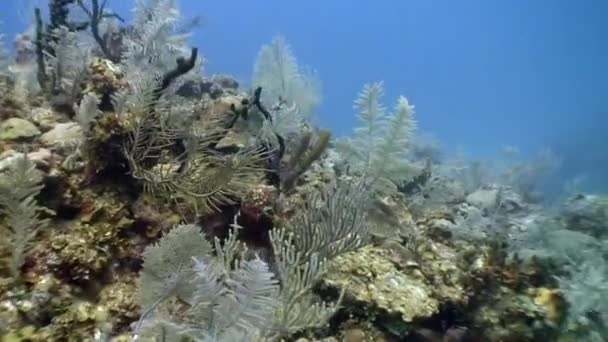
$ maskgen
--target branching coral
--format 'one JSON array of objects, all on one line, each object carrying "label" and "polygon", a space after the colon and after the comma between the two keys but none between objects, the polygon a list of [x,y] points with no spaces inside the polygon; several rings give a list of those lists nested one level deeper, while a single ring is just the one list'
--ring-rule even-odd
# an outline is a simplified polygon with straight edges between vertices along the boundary
[{"label": "branching coral", "polygon": [[87,22],[73,22],[69,21],[69,14],[70,10],[69,6],[75,4],[78,0],[50,0],[49,5],[50,19],[49,32],[61,27],[65,27],[71,31],[79,31],[84,30],[88,27],[89,23]]},{"label": "branching coral", "polygon": [[44,23],[43,21],[41,11],[38,7],[35,10],[36,35],[35,42],[36,49],[37,73],[37,79],[41,88],[46,90],[48,87],[48,77],[46,73],[45,52],[46,40]]},{"label": "branching coral", "polygon": [[105,58],[109,59],[116,63],[120,59],[120,55],[116,55],[114,51],[108,46],[108,42],[101,36],[100,29],[100,24],[103,19],[108,18],[116,18],[121,21],[125,21],[121,17],[116,14],[106,12],[106,4],[107,0],[102,0],[101,5],[98,0],[91,0],[90,8],[87,7],[83,0],[76,0],[76,3],[81,7],[88,17],[90,21],[91,34],[99,46]]}]

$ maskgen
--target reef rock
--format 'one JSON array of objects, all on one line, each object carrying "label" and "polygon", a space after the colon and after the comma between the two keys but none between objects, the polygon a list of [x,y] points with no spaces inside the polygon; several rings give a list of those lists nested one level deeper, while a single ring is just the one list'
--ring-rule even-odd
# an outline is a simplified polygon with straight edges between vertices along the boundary
[{"label": "reef rock", "polygon": [[59,123],[52,129],[41,136],[41,142],[48,146],[59,147],[72,142],[77,141],[81,141],[84,137],[82,128],[78,124],[73,122],[67,123]]},{"label": "reef rock", "polygon": [[391,315],[397,314],[403,322],[409,323],[419,319],[425,319],[439,312],[440,306],[444,300],[453,296],[447,293],[440,294],[442,287],[432,283],[413,262],[407,263],[398,261],[390,250],[378,247],[368,246],[357,251],[340,256],[332,261],[324,282],[331,287],[344,288],[347,300],[351,299],[364,305],[370,309],[383,311]]},{"label": "reef rock", "polygon": [[591,195],[587,194],[582,194],[573,197],[568,200],[564,206],[563,217],[568,226],[568,229],[583,232],[598,238],[602,238],[608,236],[608,196]]},{"label": "reef rock", "polygon": [[53,128],[56,124],[59,119],[59,115],[49,108],[32,108],[30,115],[31,120],[43,130],[41,131],[47,131]]},{"label": "reef rock", "polygon": [[468,195],[466,198],[467,203],[480,209],[486,211],[494,209],[498,206],[500,206],[502,210],[509,213],[519,211],[525,207],[524,201],[521,196],[507,187],[489,186],[491,187],[479,189]]},{"label": "reef rock", "polygon": [[495,207],[497,202],[498,194],[498,189],[479,189],[474,192],[470,194],[466,197],[466,202],[471,205],[483,210],[491,209]]},{"label": "reef rock", "polygon": [[230,76],[228,75],[218,74],[212,76],[211,81],[212,81],[220,86],[225,89],[236,90],[238,89],[239,85],[238,81]]},{"label": "reef rock", "polygon": [[227,75],[213,75],[210,79],[188,80],[176,91],[178,95],[189,98],[199,98],[206,94],[208,94],[212,99],[216,99],[222,96],[227,92],[235,93],[239,87],[239,83],[233,78]]},{"label": "reef rock", "polygon": [[19,118],[10,118],[0,124],[0,140],[16,140],[27,139],[32,138],[37,136],[41,133],[39,129],[32,123],[26,120]]}]

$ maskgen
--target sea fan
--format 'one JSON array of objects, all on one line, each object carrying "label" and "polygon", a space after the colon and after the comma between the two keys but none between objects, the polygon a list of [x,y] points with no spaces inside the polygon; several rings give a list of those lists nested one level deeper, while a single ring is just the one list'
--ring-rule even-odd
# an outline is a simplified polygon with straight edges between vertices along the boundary
[{"label": "sea fan", "polygon": [[308,260],[313,253],[318,255],[322,259],[331,259],[339,255],[359,248],[366,244],[369,238],[366,211],[368,197],[360,187],[349,183],[339,182],[335,189],[331,189],[308,196],[306,200],[307,208],[303,210],[288,222],[289,229],[294,235],[293,243],[298,252],[302,254],[303,260]]},{"label": "sea fan", "polygon": [[334,304],[318,301],[313,297],[312,291],[326,271],[326,259],[322,258],[316,253],[310,253],[306,256],[298,250],[294,242],[297,236],[285,229],[278,229],[270,233],[276,265],[277,276],[281,284],[281,290],[279,296],[279,303],[275,311],[272,327],[268,334],[270,341],[275,341],[307,328],[317,327],[326,324],[336,311],[342,299],[342,295]]},{"label": "sea fan", "polygon": [[99,113],[98,107],[100,100],[97,95],[90,93],[86,93],[83,97],[79,105],[74,104],[74,111],[75,113],[74,120],[80,125],[84,132],[88,132],[91,128],[92,123],[94,122],[97,117]]},{"label": "sea fan", "polygon": [[274,118],[276,130],[280,133],[285,135],[289,132],[296,130],[298,122],[309,119],[320,102],[320,84],[314,72],[299,66],[291,48],[283,37],[274,37],[270,45],[261,46],[254,68],[253,82],[254,86],[261,86],[264,90],[262,94],[264,102],[285,107],[285,111],[280,113]]},{"label": "sea fan", "polygon": [[123,55],[121,66],[131,84],[139,78],[131,78],[146,74],[151,75],[159,74],[174,66],[175,58],[187,53],[186,42],[190,34],[176,33],[175,28],[180,19],[180,14],[174,0],[137,0],[134,12],[135,19],[132,33],[126,37],[125,42],[126,49]]},{"label": "sea fan", "polygon": [[414,116],[414,108],[404,96],[399,97],[397,104],[393,113],[388,116],[381,100],[384,93],[383,83],[366,84],[355,102],[355,109],[359,111],[358,118],[362,125],[356,129],[354,137],[340,143],[338,147],[350,163],[353,170],[358,172],[365,178],[365,183],[378,189],[393,188],[395,183],[407,178],[412,168],[406,158],[408,143],[411,138],[416,127]]},{"label": "sea fan", "polygon": [[273,231],[271,237],[276,263],[277,275],[282,285],[279,304],[276,310],[271,336],[277,339],[287,336],[303,329],[323,325],[332,317],[341,301],[341,297],[333,305],[313,300],[312,290],[326,270],[326,262],[337,256],[357,249],[369,242],[369,234],[366,217],[367,198],[358,186],[348,183],[338,183],[337,187],[307,198],[307,208],[288,223],[288,227]]}]

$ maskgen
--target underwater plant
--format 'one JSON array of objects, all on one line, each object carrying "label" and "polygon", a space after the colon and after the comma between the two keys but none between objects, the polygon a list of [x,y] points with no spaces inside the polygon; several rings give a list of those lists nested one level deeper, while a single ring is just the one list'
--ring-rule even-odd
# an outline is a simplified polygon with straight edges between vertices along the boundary
[{"label": "underwater plant", "polygon": [[74,105],[75,106],[74,111],[75,112],[74,119],[80,126],[84,132],[90,131],[92,125],[100,113],[98,107],[101,101],[95,94],[91,93],[86,93],[78,106]]},{"label": "underwater plant", "polygon": [[[235,219],[227,238],[222,241],[216,237],[211,245],[196,225],[178,225],[162,238],[158,244],[148,247],[143,255],[144,265],[140,278],[143,313],[135,331],[136,335],[145,334],[149,327],[157,337],[159,327],[164,336],[185,336],[202,339],[211,337],[217,339],[246,335],[252,338],[266,338],[271,341],[277,341],[298,331],[323,325],[334,314],[341,300],[332,305],[315,300],[312,290],[326,270],[326,264],[337,256],[362,247],[368,243],[368,230],[363,202],[367,198],[353,184],[341,183],[334,189],[329,189],[312,197],[309,205],[283,227],[271,232],[272,261],[264,261],[247,251],[247,247],[238,240],[239,230],[243,229]],[[275,266],[269,269],[268,262]],[[182,310],[175,310],[182,305]]]},{"label": "underwater plant", "polygon": [[502,159],[499,163],[497,171],[497,179],[502,183],[510,186],[516,191],[526,198],[531,201],[537,201],[541,200],[541,193],[543,186],[548,178],[558,170],[561,164],[561,158],[550,149],[546,148],[540,150],[530,158],[522,158],[518,149],[511,147],[506,147],[502,154]]},{"label": "underwater plant", "polygon": [[[181,225],[174,228],[157,245],[147,248],[144,254],[144,268],[140,277],[140,286],[142,290],[142,306],[145,310],[135,329],[135,336],[146,335],[166,336],[169,340],[177,340],[179,336],[197,339],[230,340],[227,336],[249,336],[252,341],[271,323],[273,310],[277,303],[278,285],[266,263],[256,258],[249,260],[242,260],[242,247],[233,232],[223,243],[216,239],[213,247],[204,237],[196,225]],[[180,313],[173,311],[164,312],[162,308],[180,306],[179,302],[170,302],[169,298],[178,298],[180,302],[188,304]],[[214,246],[217,256],[212,255]]]},{"label": "underwater plant", "polygon": [[416,122],[414,118],[414,108],[404,96],[400,97],[393,113],[388,115],[384,106],[381,101],[384,92],[383,83],[379,82],[365,85],[355,102],[355,109],[359,110],[358,116],[361,126],[355,129],[354,136],[343,141],[337,146],[349,163],[352,171],[357,172],[363,177],[365,183],[377,189],[391,189],[403,180],[411,176],[411,168],[406,156],[408,149],[408,143],[416,127]]},{"label": "underwater plant", "polygon": [[310,120],[321,100],[319,80],[313,72],[299,65],[291,48],[284,37],[278,36],[272,39],[271,43],[260,48],[254,68],[252,85],[259,86],[264,89],[263,101],[274,107],[280,106],[283,110],[273,118],[273,125],[276,131],[285,136],[290,133],[299,131],[303,123]]},{"label": "underwater plant", "polygon": [[[123,37],[123,51],[119,65],[127,81],[136,89],[145,89],[147,83],[151,82],[155,78],[171,69],[177,57],[187,54],[189,50],[186,43],[189,37],[189,32],[177,32],[176,27],[181,18],[175,0],[139,0],[135,2],[133,26],[130,33]],[[203,58],[195,58],[194,60],[197,64],[193,70],[197,71],[204,62]]]},{"label": "underwater plant", "polygon": [[312,142],[313,136],[312,132],[307,131],[302,134],[286,165],[279,172],[279,176],[281,183],[281,189],[286,192],[288,192],[294,188],[299,177],[303,175],[312,165],[315,161],[319,159],[329,146],[331,134],[328,130],[322,130],[318,135],[316,141]]},{"label": "underwater plant", "polygon": [[294,234],[293,243],[306,261],[311,254],[318,254],[320,258],[331,259],[341,254],[360,248],[369,242],[369,230],[366,211],[370,197],[363,191],[360,184],[341,181],[333,187],[306,196],[306,208],[298,213],[287,223],[289,232]]},{"label": "underwater plant", "polygon": [[36,197],[43,188],[41,175],[34,164],[26,155],[15,157],[8,169],[0,174],[0,213],[5,217],[4,221],[5,225],[2,230],[3,238],[0,246],[4,252],[8,254],[5,265],[8,269],[10,277],[14,280],[19,280],[22,267],[25,261],[25,255],[38,232],[48,226],[49,220],[41,217],[45,209],[37,204]]},{"label": "underwater plant", "polygon": [[[335,312],[336,306],[313,303],[310,292],[324,270],[324,262],[315,254],[305,261],[281,232],[274,236],[277,275],[270,271],[268,264],[257,257],[244,259],[245,248],[236,240],[236,232],[232,231],[225,241],[215,240],[214,244],[216,256],[212,255],[212,246],[205,239],[197,226],[177,226],[157,246],[149,247],[144,254],[144,269],[141,274],[142,305],[145,309],[135,329],[135,335],[178,336],[204,340],[209,338],[221,341],[231,341],[230,337],[239,336],[245,341],[269,340],[273,341],[305,328],[324,324]],[[185,307],[176,311],[176,305]],[[185,249],[186,244],[194,249]],[[179,298],[177,302],[168,299]]]},{"label": "underwater plant", "polygon": [[73,104],[77,102],[80,91],[81,83],[87,70],[87,64],[92,54],[92,47],[82,32],[87,27],[88,23],[75,23],[69,21],[69,6],[75,0],[54,0],[49,2],[50,14],[50,23],[46,26],[39,8],[35,8],[36,28],[35,41],[37,72],[37,81],[44,94],[55,108],[69,113],[72,109]]},{"label": "underwater plant", "polygon": [[[143,180],[145,191],[157,197],[173,199],[177,203],[186,203],[199,214],[217,210],[220,204],[234,203],[233,198],[242,193],[262,178],[264,169],[262,164],[266,151],[250,148],[231,155],[222,155],[210,148],[226,133],[218,120],[207,121],[204,126],[174,127],[161,117],[158,110],[138,112],[130,118],[133,124],[133,129],[125,142],[124,148],[133,177]],[[185,148],[177,153],[172,147],[181,145]]]},{"label": "underwater plant", "polygon": [[[273,309],[276,304],[277,284],[265,263],[257,258],[247,261],[236,259],[240,247],[235,234],[231,234],[222,246],[218,240],[215,241],[217,256],[212,256],[213,246],[207,242],[196,225],[181,225],[174,228],[157,245],[147,248],[144,254],[144,268],[140,277],[140,286],[142,290],[142,306],[145,310],[135,329],[135,338],[142,335],[163,336],[171,340],[187,337],[197,339],[230,340],[229,336],[249,336],[252,341],[264,327],[263,323],[270,321]],[[180,313],[163,312],[163,306],[179,306],[179,303],[168,301],[172,296],[189,305]]]}]

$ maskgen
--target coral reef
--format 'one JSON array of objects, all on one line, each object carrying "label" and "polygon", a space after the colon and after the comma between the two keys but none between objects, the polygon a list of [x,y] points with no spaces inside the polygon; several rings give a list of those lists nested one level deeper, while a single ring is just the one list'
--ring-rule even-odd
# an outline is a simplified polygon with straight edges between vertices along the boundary
[{"label": "coral reef", "polygon": [[[605,242],[608,201],[604,195],[571,196],[556,215],[543,210],[535,196],[537,176],[551,168],[553,159],[546,155],[533,167],[506,166],[503,177],[481,177],[480,165],[444,164],[430,146],[416,145],[414,107],[405,97],[399,97],[393,114],[385,114],[382,82],[365,86],[355,102],[361,124],[352,138],[333,143],[331,131],[316,128],[310,119],[321,98],[316,77],[299,65],[283,37],[261,48],[255,67],[253,89],[243,89],[228,75],[202,75],[203,54],[187,45],[187,34],[175,28],[180,18],[174,0],[137,1],[132,24],[106,9],[106,1],[51,0],[48,23],[36,9],[36,36],[28,38],[36,46],[17,50],[16,65],[36,64],[37,81],[24,76],[27,72],[0,72],[0,245],[0,339],[8,341],[108,341],[150,340],[253,341],[499,341],[586,340],[606,334],[608,298]],[[69,11],[78,6],[89,21],[74,20]]]}]

